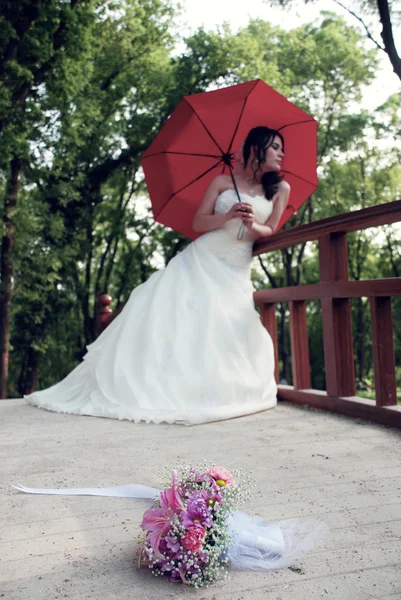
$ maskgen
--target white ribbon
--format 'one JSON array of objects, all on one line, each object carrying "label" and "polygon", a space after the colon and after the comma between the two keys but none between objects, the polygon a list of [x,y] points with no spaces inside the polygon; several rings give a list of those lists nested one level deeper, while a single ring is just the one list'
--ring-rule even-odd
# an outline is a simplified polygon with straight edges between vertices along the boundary
[{"label": "white ribbon", "polygon": [[[256,570],[276,569],[289,565],[302,556],[311,548],[327,537],[328,530],[324,523],[313,521],[302,522],[297,519],[293,519],[266,525],[259,516],[250,516],[239,511],[234,511],[230,516],[227,523],[231,537],[234,543],[229,549],[228,556],[232,567],[237,569]],[[20,485],[12,487],[21,492],[30,494],[103,496],[112,497],[144,499],[155,499],[162,491],[158,489],[140,484],[127,485],[103,488],[30,488]]]},{"label": "white ribbon", "polygon": [[77,496],[81,495],[86,496],[101,496],[127,498],[148,499],[152,499],[159,495],[162,490],[140,484],[132,484],[129,485],[101,488],[30,488],[20,485],[13,487],[19,491],[30,494],[68,495],[72,495]]}]

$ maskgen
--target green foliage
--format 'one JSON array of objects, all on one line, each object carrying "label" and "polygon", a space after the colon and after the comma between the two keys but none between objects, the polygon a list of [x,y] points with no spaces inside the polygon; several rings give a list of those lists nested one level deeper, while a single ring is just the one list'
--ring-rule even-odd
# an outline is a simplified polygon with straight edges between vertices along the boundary
[{"label": "green foliage", "polygon": [[[11,156],[23,157],[23,178],[18,207],[13,217],[16,229],[10,387],[9,395],[19,395],[36,383],[39,388],[52,384],[71,370],[95,336],[95,305],[99,293],[110,293],[117,307],[125,302],[133,289],[166,263],[188,243],[182,236],[154,223],[138,159],[183,95],[260,77],[319,119],[320,188],[293,222],[305,222],[400,198],[399,148],[381,151],[381,137],[394,136],[401,126],[397,96],[389,99],[373,116],[355,110],[364,88],[373,81],[377,58],[374,51],[367,50],[362,37],[337,16],[325,12],[319,25],[308,24],[288,32],[257,19],[234,35],[227,26],[214,33],[200,29],[182,42],[172,25],[176,7],[167,0],[131,0],[116,2],[47,0],[36,15],[29,2],[5,2],[0,25],[0,197],[4,196]],[[317,248],[311,243],[255,260],[253,275],[255,287],[282,286],[315,282],[318,278]],[[382,273],[401,271],[401,261],[394,228],[350,236],[350,270],[357,278],[380,277]],[[319,303],[307,304],[313,387],[325,388]],[[287,306],[278,306],[281,375],[291,381]],[[369,335],[365,304],[354,309],[355,321],[362,313],[359,347],[368,350]],[[366,361],[359,380],[368,381],[372,373],[371,364]],[[12,38],[17,42],[12,59],[5,58]],[[401,322],[398,316],[394,321],[399,341]],[[401,346],[396,342],[397,359],[401,364]],[[25,85],[30,89],[23,102],[20,98]],[[184,44],[182,52],[176,52],[177,40]]]},{"label": "green foliage", "polygon": [[[340,5],[343,10],[347,11],[355,21],[355,25],[364,33],[371,44],[385,53],[392,66],[393,70],[401,80],[401,58],[398,53],[394,36],[394,26],[400,23],[401,13],[397,9],[400,3],[395,0],[355,0],[351,3],[343,3],[336,0],[333,0],[333,7]],[[290,9],[295,4],[294,0],[265,0],[266,3],[273,6],[278,5]],[[316,0],[304,0],[305,4],[314,2]]]}]

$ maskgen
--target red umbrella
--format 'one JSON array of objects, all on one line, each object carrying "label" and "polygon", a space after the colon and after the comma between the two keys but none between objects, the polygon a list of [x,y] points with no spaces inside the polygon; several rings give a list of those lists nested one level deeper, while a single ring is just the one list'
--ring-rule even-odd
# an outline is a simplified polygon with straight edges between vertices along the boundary
[{"label": "red umbrella", "polygon": [[236,153],[251,128],[263,125],[281,132],[285,141],[285,156],[282,167],[284,178],[291,186],[290,202],[279,223],[280,228],[302,204],[307,200],[317,187],[317,123],[314,118],[289,101],[260,79],[213,91],[183,97],[170,117],[141,158],[155,219],[194,240],[200,234],[192,229],[193,217],[211,180],[220,173],[232,171]]}]

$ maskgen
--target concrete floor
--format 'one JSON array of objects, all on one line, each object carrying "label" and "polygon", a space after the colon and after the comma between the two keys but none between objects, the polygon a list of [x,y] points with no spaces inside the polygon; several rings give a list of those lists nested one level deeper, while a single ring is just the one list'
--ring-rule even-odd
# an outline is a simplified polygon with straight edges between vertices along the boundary
[{"label": "concrete floor", "polygon": [[[9,600],[63,599],[90,600],[180,598],[185,595],[201,600],[312,600],[324,598],[336,600],[401,600],[401,433],[397,430],[280,402],[276,409],[245,418],[189,428],[165,425],[141,425],[104,419],[56,414],[28,406],[21,400],[0,401],[0,489],[1,497],[0,536],[0,597]],[[14,491],[10,485],[19,483],[33,487],[95,487],[137,482],[159,487],[158,470],[181,461],[200,463],[204,458],[226,466],[252,471],[260,485],[245,512],[261,514],[266,521],[295,517],[312,516],[325,521],[332,530],[331,538],[295,564],[295,568],[263,573],[233,571],[229,580],[198,591],[153,578],[147,571],[136,570],[135,557],[141,515],[148,506],[145,501],[92,497],[30,496]]]}]

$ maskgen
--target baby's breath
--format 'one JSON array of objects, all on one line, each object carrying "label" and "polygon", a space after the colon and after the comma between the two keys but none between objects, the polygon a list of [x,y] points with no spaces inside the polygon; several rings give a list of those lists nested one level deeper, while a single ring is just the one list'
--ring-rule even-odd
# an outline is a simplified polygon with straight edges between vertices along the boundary
[{"label": "baby's breath", "polygon": [[[166,511],[164,535],[160,536],[163,553],[159,547],[157,555],[152,547],[149,534],[142,543],[139,552],[139,563],[150,568],[155,576],[165,576],[174,581],[182,581],[197,588],[203,587],[219,579],[227,578],[228,550],[232,542],[228,532],[227,520],[231,513],[240,506],[247,503],[256,484],[250,473],[244,474],[241,469],[230,470],[229,474],[234,483],[230,485],[223,480],[215,480],[207,472],[212,468],[223,469],[210,462],[204,461],[194,468],[191,464],[179,463],[172,469],[167,466],[159,476],[167,488],[171,488],[172,470],[177,473],[176,491],[181,499],[181,508],[173,507],[176,514],[170,514],[173,508],[161,506],[160,499],[155,500],[153,506]],[[186,537],[190,531],[197,533],[202,530],[203,539],[190,542]],[[192,523],[191,518],[191,508],[197,512]]]}]

